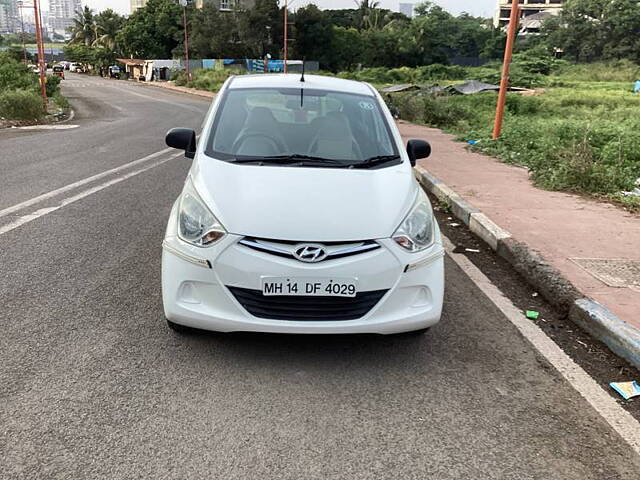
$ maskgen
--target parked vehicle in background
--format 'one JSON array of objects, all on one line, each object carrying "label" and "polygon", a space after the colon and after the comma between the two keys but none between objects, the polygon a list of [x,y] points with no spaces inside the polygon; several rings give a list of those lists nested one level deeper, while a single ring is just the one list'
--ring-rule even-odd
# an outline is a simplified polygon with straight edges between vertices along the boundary
[{"label": "parked vehicle in background", "polygon": [[115,65],[109,67],[109,77],[112,78],[119,79],[121,74],[121,70],[119,66]]},{"label": "parked vehicle in background", "polygon": [[54,65],[52,70],[54,75],[58,76],[59,77],[64,80],[65,79],[64,70],[64,66],[62,65]]},{"label": "parked vehicle in background", "polygon": [[78,73],[82,73],[84,72],[84,68],[82,64],[80,63],[73,62],[70,64],[69,71],[72,72]]},{"label": "parked vehicle in background", "polygon": [[410,139],[405,150],[395,122],[379,93],[369,84],[321,76],[275,75],[232,76],[222,88],[205,121],[202,136],[196,148],[196,133],[189,129],[172,129],[166,136],[167,145],[184,150],[194,160],[182,192],[172,208],[163,244],[162,287],[164,309],[169,326],[178,332],[189,327],[225,332],[244,331],[316,334],[423,332],[441,319],[444,285],[444,248],[429,199],[416,181],[412,167],[431,153],[428,142]]}]

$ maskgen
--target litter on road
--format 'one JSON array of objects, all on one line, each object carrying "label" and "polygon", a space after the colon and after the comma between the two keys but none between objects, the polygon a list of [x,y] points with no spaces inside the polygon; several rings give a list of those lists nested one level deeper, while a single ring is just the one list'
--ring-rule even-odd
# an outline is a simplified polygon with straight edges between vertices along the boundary
[{"label": "litter on road", "polygon": [[480,253],[480,250],[478,249],[465,248],[465,251],[475,253]]},{"label": "litter on road", "polygon": [[539,317],[539,312],[530,310],[527,310],[526,313],[526,317],[530,319],[538,319]]},{"label": "litter on road", "polygon": [[613,382],[609,385],[615,390],[626,400],[628,400],[632,398],[640,395],[640,384],[636,381],[629,382]]}]

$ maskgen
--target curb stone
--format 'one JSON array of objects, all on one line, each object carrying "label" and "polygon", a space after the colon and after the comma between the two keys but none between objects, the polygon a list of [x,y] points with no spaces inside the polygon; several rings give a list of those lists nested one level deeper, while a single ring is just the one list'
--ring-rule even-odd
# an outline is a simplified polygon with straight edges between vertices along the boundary
[{"label": "curb stone", "polygon": [[451,212],[492,248],[500,256],[508,262],[548,301],[593,337],[605,343],[613,353],[627,360],[636,367],[640,369],[640,333],[631,327],[601,305],[583,295],[557,270],[546,262],[542,256],[524,243],[517,240],[511,234],[494,223],[486,215],[463,199],[453,190],[419,165],[415,170],[416,177],[424,189],[437,197],[440,201],[449,205]]}]

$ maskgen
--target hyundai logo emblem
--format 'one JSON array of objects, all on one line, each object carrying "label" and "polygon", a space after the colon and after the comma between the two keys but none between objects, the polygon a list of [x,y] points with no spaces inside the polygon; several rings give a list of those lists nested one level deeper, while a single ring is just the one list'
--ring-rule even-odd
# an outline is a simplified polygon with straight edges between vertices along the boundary
[{"label": "hyundai logo emblem", "polygon": [[326,258],[327,254],[322,245],[314,244],[301,244],[296,246],[293,252],[294,257],[300,261],[310,263],[320,262]]}]

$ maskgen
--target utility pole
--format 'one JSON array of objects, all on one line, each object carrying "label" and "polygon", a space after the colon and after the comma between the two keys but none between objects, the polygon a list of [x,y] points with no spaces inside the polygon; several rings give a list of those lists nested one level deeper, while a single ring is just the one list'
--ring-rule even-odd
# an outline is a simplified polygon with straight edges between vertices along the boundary
[{"label": "utility pole", "polygon": [[494,128],[492,138],[495,139],[499,138],[501,134],[506,98],[509,82],[509,73],[515,40],[518,27],[520,7],[518,2],[512,2],[512,6],[509,23],[507,37],[500,87],[496,112]]},{"label": "utility pole", "polygon": [[288,0],[285,0],[284,7],[284,73],[288,72],[287,64],[288,56]]},{"label": "utility pole", "polygon": [[44,56],[44,48],[42,34],[42,24],[40,14],[40,9],[39,0],[33,0],[36,34],[37,49],[38,55],[39,73],[41,93],[45,110],[47,109],[46,78],[46,64]]},{"label": "utility pole", "polygon": [[23,8],[26,8],[23,1],[18,2],[18,8],[20,13],[21,31],[21,39],[23,54],[23,60],[26,66],[28,62],[25,43],[25,35],[24,26],[23,11],[22,13]]},{"label": "utility pole", "polygon": [[183,8],[183,16],[184,36],[185,56],[186,68],[186,72],[187,80],[191,81],[190,67],[189,62],[189,51],[188,38],[187,21],[186,8],[188,4],[188,0],[180,0],[180,4]]}]

